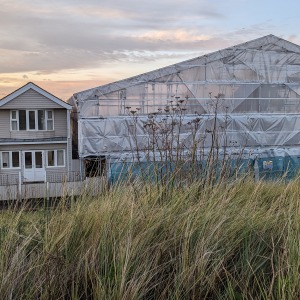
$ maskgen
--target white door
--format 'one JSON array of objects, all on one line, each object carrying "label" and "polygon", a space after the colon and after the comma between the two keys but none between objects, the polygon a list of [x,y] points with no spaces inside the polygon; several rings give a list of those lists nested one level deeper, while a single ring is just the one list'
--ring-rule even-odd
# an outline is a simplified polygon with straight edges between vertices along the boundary
[{"label": "white door", "polygon": [[23,171],[24,181],[26,182],[30,182],[45,181],[45,175],[44,152],[39,150],[37,151],[23,151]]}]

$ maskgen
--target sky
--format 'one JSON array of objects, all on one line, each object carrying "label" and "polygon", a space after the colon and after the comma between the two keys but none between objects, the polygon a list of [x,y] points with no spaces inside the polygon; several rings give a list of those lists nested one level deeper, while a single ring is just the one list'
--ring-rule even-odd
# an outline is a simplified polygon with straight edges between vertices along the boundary
[{"label": "sky", "polygon": [[210,0],[80,0],[0,0],[0,99],[30,81],[66,101],[74,93],[139,74],[241,43],[270,34],[280,37],[300,45],[300,0],[288,0],[279,3],[273,0]]}]

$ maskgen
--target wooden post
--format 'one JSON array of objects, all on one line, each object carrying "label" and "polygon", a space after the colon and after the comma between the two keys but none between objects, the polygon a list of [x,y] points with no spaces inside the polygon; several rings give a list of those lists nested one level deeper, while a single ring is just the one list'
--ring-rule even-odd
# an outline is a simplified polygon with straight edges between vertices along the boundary
[{"label": "wooden post", "polygon": [[48,202],[49,200],[49,183],[47,180],[46,185],[46,198]]},{"label": "wooden post", "polygon": [[21,171],[19,171],[18,182],[18,188],[19,200],[21,200],[22,196],[22,176]]}]

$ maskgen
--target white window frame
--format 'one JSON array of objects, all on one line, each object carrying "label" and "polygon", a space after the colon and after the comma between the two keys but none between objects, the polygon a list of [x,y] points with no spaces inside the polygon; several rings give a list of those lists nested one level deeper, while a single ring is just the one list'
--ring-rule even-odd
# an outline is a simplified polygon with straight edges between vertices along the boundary
[{"label": "white window frame", "polygon": [[[11,110],[10,113],[10,130],[13,131],[19,131],[19,110]],[[13,121],[17,122],[17,128],[18,129],[14,130],[12,124]],[[12,118],[13,112],[16,112],[16,119],[14,119]]]},{"label": "white window frame", "polygon": [[[45,125],[48,131],[53,131],[54,129],[54,110],[45,110]],[[48,130],[48,121],[52,120],[50,121],[52,121],[52,129],[50,130]],[[48,116],[49,116],[49,112],[51,112],[52,116],[51,120]]]},{"label": "white window frame", "polygon": [[[21,151],[1,151],[0,154],[1,154],[0,157],[1,164],[0,166],[2,170],[20,169],[21,169]],[[19,166],[17,167],[13,167],[12,160],[12,153],[14,152],[18,152],[19,156]],[[9,153],[9,161],[8,159],[9,166],[7,167],[3,167],[3,153]]]},{"label": "white window frame", "polygon": [[[54,150],[47,150],[46,153],[46,164],[47,168],[55,168],[66,167],[66,160],[65,151],[66,153],[65,149],[56,149]],[[57,152],[59,151],[63,151],[63,165],[57,165]],[[53,151],[54,153],[54,164],[53,166],[49,166],[48,159],[48,152],[52,152]]]},{"label": "white window frame", "polygon": [[[29,109],[24,111],[26,111],[26,130],[21,130],[24,131],[36,131],[40,132],[49,131],[54,131],[54,110],[48,109]],[[20,131],[19,126],[19,110],[10,110],[10,130],[13,131]],[[45,129],[42,130],[38,129],[38,112],[39,110],[43,110],[45,115]],[[35,129],[30,129],[29,126],[29,113],[30,111],[34,111],[35,121]],[[17,122],[17,130],[14,130],[12,124],[13,120]],[[48,129],[48,121],[51,120],[52,122],[52,129]],[[50,110],[52,114],[52,118],[50,119],[48,119],[48,113]],[[12,116],[13,112],[16,112],[16,119],[13,119]]]}]

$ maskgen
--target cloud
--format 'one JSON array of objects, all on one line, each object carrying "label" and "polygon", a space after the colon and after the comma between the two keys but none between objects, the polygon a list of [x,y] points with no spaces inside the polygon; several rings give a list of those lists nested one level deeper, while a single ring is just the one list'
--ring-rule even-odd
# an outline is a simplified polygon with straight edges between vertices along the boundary
[{"label": "cloud", "polygon": [[[0,17],[1,21],[0,36],[0,61],[2,72],[26,72],[35,70],[41,72],[55,72],[66,69],[100,67],[108,61],[119,61],[132,60],[128,51],[139,52],[139,62],[143,58],[149,61],[149,55],[144,55],[145,51],[153,51],[152,58],[157,55],[157,59],[161,58],[160,51],[189,51],[203,46],[202,40],[209,40],[206,36],[201,40],[201,33],[194,29],[196,24],[202,24],[206,19],[223,17],[215,7],[206,4],[199,12],[199,2],[203,5],[205,1],[188,0],[175,2],[167,0],[162,3],[157,0],[151,1],[142,1],[137,4],[134,0],[123,1],[117,0],[112,2],[87,0],[83,5],[81,1],[59,1],[55,0],[46,5],[45,2],[20,0],[9,2],[0,0]],[[180,24],[181,29],[174,29]],[[185,4],[189,4],[188,9]],[[189,23],[193,20],[193,24]]]},{"label": "cloud", "polygon": [[[69,86],[75,87],[74,81],[79,83],[79,89],[93,83],[119,79],[152,69],[234,45],[266,34],[280,32],[281,26],[275,24],[270,20],[255,20],[257,14],[239,24],[236,20],[243,17],[242,12],[246,11],[247,1],[229,0],[225,2],[201,0],[139,0],[116,0],[112,1],[96,0],[54,0],[50,1],[30,0],[0,0],[0,64],[2,73],[14,75],[8,81],[15,80],[14,87],[30,79],[47,84],[52,87],[55,82],[72,82]],[[296,43],[300,43],[299,34],[281,35]],[[97,70],[98,77],[88,78],[89,70]],[[0,87],[5,86],[1,78],[8,77],[0,74]],[[234,8],[239,5],[244,9],[237,13]],[[78,72],[77,77],[71,73]],[[72,79],[66,80],[67,75]],[[251,7],[256,5],[251,2]],[[0,95],[4,94],[2,89]]]},{"label": "cloud", "polygon": [[[53,94],[63,100],[66,101],[73,95],[74,91],[84,90],[92,88],[96,86],[105,84],[111,82],[107,80],[91,79],[87,80],[80,80],[82,81],[74,80],[75,81],[69,80],[59,80],[55,81],[49,80],[35,80],[34,83]],[[0,80],[0,99],[6,96],[27,83],[29,81],[22,79],[11,78],[8,80]]]}]

